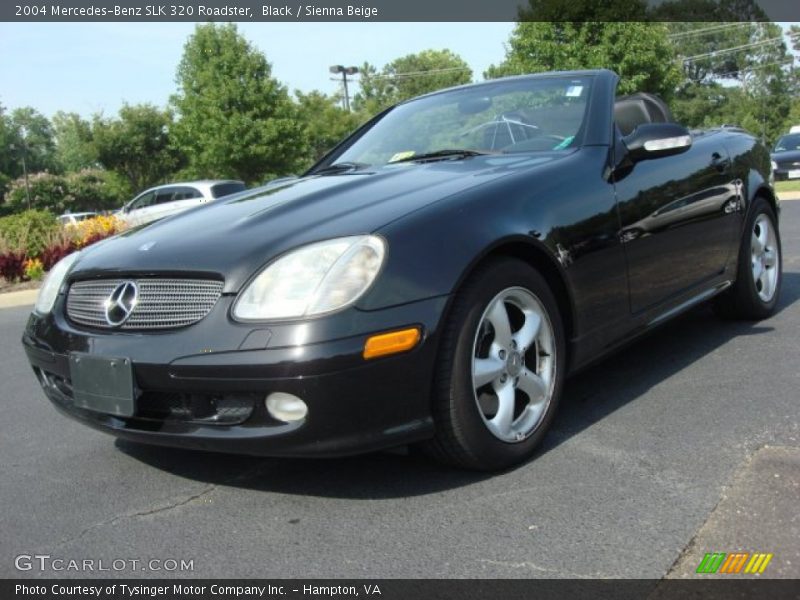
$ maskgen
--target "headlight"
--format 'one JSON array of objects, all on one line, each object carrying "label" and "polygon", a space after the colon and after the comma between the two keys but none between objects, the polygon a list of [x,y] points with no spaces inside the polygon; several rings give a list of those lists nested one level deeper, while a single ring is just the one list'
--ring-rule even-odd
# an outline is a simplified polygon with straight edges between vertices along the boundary
[{"label": "headlight", "polygon": [[771,169],[774,171],[778,169],[778,167],[777,163],[773,160],[771,162]]},{"label": "headlight", "polygon": [[233,317],[244,320],[262,320],[307,317],[335,311],[354,303],[373,283],[382,265],[386,253],[385,242],[378,236],[364,235],[334,239],[305,246],[290,252],[267,266],[240,294],[233,308]]},{"label": "headlight", "polygon": [[52,310],[64,279],[79,256],[79,252],[73,252],[62,259],[52,267],[46,277],[38,295],[34,309],[38,314],[47,314]]}]

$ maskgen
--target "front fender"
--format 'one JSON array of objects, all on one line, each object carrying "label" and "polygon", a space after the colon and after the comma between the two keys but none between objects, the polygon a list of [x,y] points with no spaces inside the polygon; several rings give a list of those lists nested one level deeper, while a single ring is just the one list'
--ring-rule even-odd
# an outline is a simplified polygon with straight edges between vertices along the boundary
[{"label": "front fender", "polygon": [[511,245],[527,244],[548,258],[557,270],[574,305],[574,338],[590,335],[629,315],[624,253],[619,237],[619,222],[613,188],[602,176],[608,149],[603,147],[585,147],[566,159],[546,167],[512,175],[435,203],[385,226],[378,231],[389,243],[387,263],[376,285],[358,304],[362,310],[372,310],[425,298],[453,294],[481,261]]}]

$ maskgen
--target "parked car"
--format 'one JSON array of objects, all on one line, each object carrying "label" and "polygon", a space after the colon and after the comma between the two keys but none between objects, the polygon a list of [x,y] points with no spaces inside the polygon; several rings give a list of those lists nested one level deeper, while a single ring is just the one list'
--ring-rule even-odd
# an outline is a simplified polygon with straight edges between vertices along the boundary
[{"label": "parked car", "polygon": [[771,155],[772,167],[775,180],[780,181],[792,179],[800,179],[800,133],[790,133],[780,137],[774,147]]},{"label": "parked car", "polygon": [[67,212],[57,217],[57,219],[61,225],[68,226],[73,226],[82,221],[98,216],[98,212],[83,212],[73,213]]},{"label": "parked car", "polygon": [[245,185],[242,181],[226,180],[207,180],[170,184],[153,187],[141,193],[123,207],[117,216],[130,225],[141,225],[176,214],[204,203],[212,201],[218,198],[245,190]]},{"label": "parked car", "polygon": [[415,443],[445,463],[473,469],[500,469],[530,458],[545,435],[561,399],[565,377],[706,300],[724,317],[763,319],[775,311],[781,285],[780,209],[771,185],[769,152],[757,139],[739,130],[719,129],[693,134],[672,120],[668,107],[652,94],[616,97],[617,75],[604,69],[506,78],[437,92],[393,106],[347,138],[300,178],[216,202],[104,242],[67,257],[51,271],[24,332],[23,343],[44,392],[61,412],[94,428],[138,442],[258,455],[329,457]]}]

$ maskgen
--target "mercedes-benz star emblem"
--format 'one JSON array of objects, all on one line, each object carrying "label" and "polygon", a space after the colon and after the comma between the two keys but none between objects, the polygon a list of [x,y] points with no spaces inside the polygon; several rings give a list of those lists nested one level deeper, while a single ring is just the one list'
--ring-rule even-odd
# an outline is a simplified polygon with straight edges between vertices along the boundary
[{"label": "mercedes-benz star emblem", "polygon": [[110,326],[114,327],[122,325],[131,315],[137,303],[139,290],[135,282],[131,281],[124,281],[116,286],[112,293],[104,303],[105,309],[105,317],[106,321]]}]

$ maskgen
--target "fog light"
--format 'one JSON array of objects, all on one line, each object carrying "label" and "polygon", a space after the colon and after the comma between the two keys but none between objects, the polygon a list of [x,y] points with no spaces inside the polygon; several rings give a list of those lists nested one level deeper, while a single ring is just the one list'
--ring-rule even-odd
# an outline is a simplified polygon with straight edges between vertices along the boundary
[{"label": "fog light", "polygon": [[284,392],[275,392],[268,395],[265,402],[267,410],[272,417],[283,422],[293,422],[301,420],[308,414],[308,408],[305,402],[298,397]]}]

